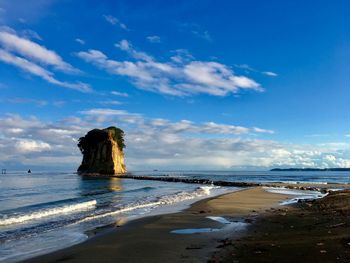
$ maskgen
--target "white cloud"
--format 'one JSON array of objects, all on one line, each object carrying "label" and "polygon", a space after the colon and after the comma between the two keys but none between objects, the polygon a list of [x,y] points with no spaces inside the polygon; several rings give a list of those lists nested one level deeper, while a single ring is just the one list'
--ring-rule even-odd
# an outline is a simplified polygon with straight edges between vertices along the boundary
[{"label": "white cloud", "polygon": [[104,19],[108,22],[113,25],[117,25],[124,30],[129,31],[128,27],[123,23],[122,23],[115,17],[111,15],[103,15]]},{"label": "white cloud", "polygon": [[83,45],[85,45],[85,41],[79,38],[76,38],[75,41],[80,44]]},{"label": "white cloud", "polygon": [[350,143],[332,143],[309,145],[285,144],[265,139],[258,139],[254,137],[258,132],[262,135],[271,131],[265,129],[245,127],[211,122],[198,123],[187,120],[182,120],[174,122],[164,119],[147,118],[139,114],[115,109],[97,109],[84,110],[79,117],[72,116],[62,120],[51,122],[44,122],[35,117],[24,118],[18,115],[7,115],[0,117],[0,164],[11,163],[37,165],[49,165],[56,167],[62,164],[69,167],[78,167],[81,160],[81,155],[76,145],[77,139],[93,128],[102,128],[112,125],[122,128],[126,133],[126,160],[129,170],[149,168],[204,169],[232,169],[236,167],[255,166],[268,168],[275,167],[350,167]]},{"label": "white cloud", "polygon": [[121,40],[120,42],[115,44],[116,47],[123,51],[125,51],[129,54],[135,59],[152,62],[154,59],[153,57],[149,55],[144,52],[142,52],[135,50],[130,42],[126,40]]},{"label": "white cloud", "polygon": [[31,62],[26,59],[16,56],[0,48],[0,60],[8,64],[18,67],[24,71],[41,78],[52,84],[63,87],[84,92],[90,92],[91,88],[87,84],[79,82],[75,83],[65,82],[60,81],[55,78],[53,73],[38,65]]},{"label": "white cloud", "polygon": [[278,75],[277,73],[270,71],[260,71],[246,64],[242,64],[238,65],[236,63],[235,67],[242,69],[243,69],[247,72],[255,72],[260,73],[267,76],[273,77],[277,77]]},{"label": "white cloud", "polygon": [[[264,133],[272,134],[274,131],[254,127],[250,128],[239,126],[225,124],[221,124],[213,122],[207,122],[199,124],[187,120],[183,120],[176,122],[171,122],[165,119],[148,119],[141,116],[143,115],[128,112],[123,110],[118,110],[106,108],[94,108],[86,111],[82,111],[81,114],[91,116],[98,118],[104,117],[102,122],[108,121],[113,122],[114,120],[121,121],[130,118],[130,117],[134,119],[134,123],[137,123],[141,126],[147,130],[156,130],[161,133],[165,131],[168,134],[177,134],[181,133],[192,134],[206,134],[229,135],[251,134]],[[101,121],[101,119],[96,119],[97,123]]]},{"label": "white cloud", "polygon": [[116,96],[127,97],[129,96],[128,93],[115,91],[111,91],[111,94]]},{"label": "white cloud", "polygon": [[268,76],[275,77],[279,75],[275,73],[270,71],[266,71],[261,73]]},{"label": "white cloud", "polygon": [[22,33],[25,38],[30,39],[42,40],[41,36],[36,32],[32,30],[28,29],[24,30],[23,29]]},{"label": "white cloud", "polygon": [[212,42],[212,38],[210,34],[207,30],[203,30],[203,29],[199,24],[193,23],[179,23],[180,29],[182,31],[188,32],[195,36],[196,37],[203,39],[209,42]]},{"label": "white cloud", "polygon": [[30,104],[35,105],[40,107],[45,106],[48,104],[48,101],[44,100],[40,100],[34,99],[26,98],[14,97],[16,98],[0,99],[1,102],[6,102],[16,104]]},{"label": "white cloud", "polygon": [[156,35],[151,35],[153,36],[147,36],[146,38],[149,42],[154,43],[160,43],[161,41],[160,37]]},{"label": "white cloud", "polygon": [[122,102],[114,100],[107,100],[103,101],[98,102],[103,105],[119,105],[123,104]]},{"label": "white cloud", "polygon": [[57,70],[62,71],[66,73],[79,73],[80,71],[72,66],[68,63],[63,60],[57,53],[42,46],[28,39],[23,38],[11,32],[5,30],[1,30],[0,33],[0,44],[8,51],[12,51],[17,53],[26,58],[37,62],[41,64],[53,66]]},{"label": "white cloud", "polygon": [[32,106],[34,105],[38,107],[42,107],[50,105],[50,106],[52,105],[56,107],[60,107],[64,105],[67,102],[63,101],[50,101],[38,99],[29,98],[19,97],[13,97],[11,98],[6,98],[0,99],[1,104],[2,103],[21,104],[29,104]]},{"label": "white cloud", "polygon": [[210,42],[212,41],[212,38],[208,31],[204,31],[192,30],[192,33],[200,38],[204,39]]},{"label": "white cloud", "polygon": [[40,141],[31,140],[25,139],[20,139],[16,141],[15,146],[15,147],[19,153],[20,153],[41,152],[46,151],[51,149],[51,146],[47,143]]},{"label": "white cloud", "polygon": [[184,49],[179,49],[171,51],[176,54],[170,58],[173,62],[177,63],[182,64],[189,62],[193,60],[195,60],[195,58],[190,54],[188,50]]},{"label": "white cloud", "polygon": [[225,96],[246,89],[259,91],[263,90],[260,85],[252,79],[244,76],[236,75],[230,67],[217,62],[213,62],[189,60],[190,56],[186,56],[185,59],[179,55],[166,62],[160,62],[146,53],[136,50],[127,40],[123,40],[116,44],[116,47],[128,53],[135,61],[121,61],[109,59],[105,54],[98,50],[94,50],[82,51],[76,54],[83,60],[109,72],[109,73],[128,77],[134,84],[137,88],[159,93],[176,96],[183,96],[202,93],[218,96]]}]

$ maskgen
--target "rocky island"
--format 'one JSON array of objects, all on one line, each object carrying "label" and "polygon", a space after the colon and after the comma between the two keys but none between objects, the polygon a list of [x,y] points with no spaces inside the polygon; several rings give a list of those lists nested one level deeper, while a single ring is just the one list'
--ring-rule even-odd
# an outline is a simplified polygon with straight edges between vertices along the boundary
[{"label": "rocky island", "polygon": [[126,174],[126,167],[124,161],[124,156],[123,149],[125,148],[124,139],[124,131],[115,127],[109,127],[104,129],[94,129],[90,131],[83,137],[79,139],[78,147],[83,155],[83,159],[81,164],[78,169],[78,174],[111,175]]}]

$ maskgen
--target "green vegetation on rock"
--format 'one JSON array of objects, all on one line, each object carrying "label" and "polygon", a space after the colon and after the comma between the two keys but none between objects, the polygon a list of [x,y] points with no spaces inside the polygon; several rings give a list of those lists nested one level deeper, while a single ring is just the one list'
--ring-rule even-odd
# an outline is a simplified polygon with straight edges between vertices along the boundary
[{"label": "green vegetation on rock", "polygon": [[92,148],[102,141],[104,141],[108,140],[108,134],[109,132],[112,136],[113,140],[117,142],[118,147],[121,151],[125,148],[124,137],[124,131],[116,127],[112,126],[105,129],[94,129],[88,132],[84,137],[80,137],[79,140],[78,146],[81,152],[84,154],[84,152],[90,148]]}]

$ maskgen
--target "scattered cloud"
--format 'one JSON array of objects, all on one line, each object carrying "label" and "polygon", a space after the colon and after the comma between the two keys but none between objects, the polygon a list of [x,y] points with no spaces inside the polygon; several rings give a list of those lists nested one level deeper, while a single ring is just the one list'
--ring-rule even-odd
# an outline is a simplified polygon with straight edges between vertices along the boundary
[{"label": "scattered cloud", "polygon": [[106,105],[120,105],[124,103],[119,101],[113,100],[107,100],[105,101],[100,101],[99,104]]},{"label": "scattered cloud", "polygon": [[260,71],[246,64],[241,64],[237,65],[236,63],[235,67],[242,69],[243,69],[247,72],[255,72],[260,73],[267,76],[272,77],[277,77],[278,75],[277,73],[270,71]]},{"label": "scattered cloud", "polygon": [[91,88],[87,84],[79,82],[75,83],[65,82],[60,81],[53,77],[53,73],[40,66],[29,61],[25,59],[14,55],[0,48],[0,61],[4,62],[11,65],[18,67],[24,71],[41,78],[52,84],[63,87],[84,92],[90,92]]},{"label": "scattered cloud", "polygon": [[31,39],[42,40],[41,36],[36,32],[32,30],[28,29],[27,29],[25,30],[24,30],[21,32],[24,37],[28,39]]},{"label": "scattered cloud", "polygon": [[66,104],[66,101],[59,100],[61,101],[54,101],[53,100],[52,105],[56,107],[61,107]]},{"label": "scattered cloud", "polygon": [[187,63],[195,59],[190,53],[187,49],[176,49],[178,50],[174,50],[171,52],[176,54],[174,55],[170,58],[173,62],[181,64]]},{"label": "scattered cloud", "polygon": [[81,72],[63,60],[57,53],[42,46],[28,39],[18,36],[11,28],[2,27],[0,30],[0,49],[0,61],[14,66],[26,72],[41,78],[50,83],[59,86],[83,92],[90,92],[91,90],[88,84],[80,82],[72,83],[58,80],[54,77],[54,73],[44,67],[51,66],[56,70],[68,73],[76,73]]},{"label": "scattered cloud", "polygon": [[48,101],[44,100],[40,100],[28,98],[23,98],[15,97],[17,98],[0,99],[1,102],[5,102],[15,104],[30,104],[35,105],[39,107],[42,107],[48,105]]},{"label": "scattered cloud", "polygon": [[0,43],[5,50],[17,53],[25,58],[30,59],[41,64],[46,65],[53,66],[57,70],[62,71],[66,73],[79,73],[80,71],[72,66],[68,63],[63,60],[57,53],[42,46],[28,39],[23,38],[11,32],[10,32],[4,30],[0,32]]},{"label": "scattered cloud", "polygon": [[199,24],[193,23],[179,23],[180,30],[183,31],[188,32],[195,36],[195,37],[203,39],[209,42],[212,42],[213,40],[209,32],[208,31],[203,29]]},{"label": "scattered cloud", "polygon": [[129,31],[128,27],[123,23],[120,22],[119,19],[111,15],[103,15],[104,19],[109,23],[113,25],[116,25],[120,27],[120,28],[124,30]]},{"label": "scattered cloud", "polygon": [[51,148],[50,144],[40,141],[25,139],[19,139],[15,141],[15,147],[19,153],[24,153],[41,152],[50,150]]},{"label": "scattered cloud", "polygon": [[77,167],[81,159],[81,155],[76,145],[77,139],[93,128],[99,127],[103,128],[112,125],[122,128],[126,133],[126,162],[130,170],[152,168],[213,169],[232,169],[236,167],[253,166],[270,168],[271,167],[350,167],[350,145],[346,143],[330,143],[311,145],[285,144],[265,139],[256,139],[256,134],[271,134],[272,130],[211,122],[198,123],[188,120],[181,120],[174,122],[166,119],[148,118],[140,114],[128,112],[124,110],[104,108],[94,108],[80,112],[78,116],[73,116],[54,122],[46,122],[34,117],[23,117],[18,115],[8,114],[0,117],[0,163],[4,164],[12,162],[35,165],[42,165],[43,160],[48,164],[56,167],[60,164],[70,167]]},{"label": "scattered cloud", "polygon": [[212,38],[208,31],[202,31],[192,30],[192,33],[200,38],[204,39],[210,42],[212,41]]},{"label": "scattered cloud", "polygon": [[136,50],[127,40],[122,40],[114,46],[130,55],[134,61],[125,61],[113,60],[109,58],[101,51],[91,49],[87,51],[78,52],[76,55],[86,62],[90,63],[112,74],[128,77],[137,88],[158,93],[175,96],[185,96],[202,93],[217,96],[226,96],[230,94],[236,93],[240,90],[251,90],[262,91],[261,85],[248,77],[236,75],[232,69],[228,66],[218,62],[208,61],[189,60],[190,56],[183,60],[179,55],[172,57],[168,62],[159,62],[152,56],[144,52]]},{"label": "scattered cloud", "polygon": [[0,99],[1,104],[2,103],[21,104],[28,104],[33,105],[39,107],[50,106],[52,105],[56,107],[61,107],[67,102],[65,101],[50,101],[37,99],[29,98],[17,97],[13,97],[15,98],[4,98]]},{"label": "scattered cloud", "polygon": [[160,37],[155,35],[151,35],[153,36],[148,36],[146,37],[149,42],[154,43],[160,43],[161,41]]},{"label": "scattered cloud", "polygon": [[266,72],[262,72],[262,74],[273,77],[277,77],[278,75],[279,74],[269,71],[264,71]]},{"label": "scattered cloud", "polygon": [[116,96],[127,97],[129,96],[128,93],[115,91],[111,91],[111,94]]},{"label": "scattered cloud", "polygon": [[85,41],[79,38],[76,38],[75,41],[80,44],[83,45],[85,45]]},{"label": "scattered cloud", "polygon": [[120,110],[97,108],[80,112],[84,115],[93,116],[98,118],[104,116],[104,121],[108,120],[112,121],[113,117],[120,116],[124,116],[121,118],[126,118],[130,117],[134,118],[136,117],[138,118],[133,120],[138,122],[143,127],[147,126],[147,129],[156,129],[159,131],[169,131],[170,133],[203,134],[210,134],[233,135],[245,134],[262,133],[266,133],[271,134],[274,132],[271,130],[263,129],[254,127],[250,128],[239,126],[223,124],[219,124],[214,122],[207,122],[200,124],[195,123],[187,120],[182,120],[178,122],[171,122],[165,119],[148,119],[141,116],[143,115],[130,113],[126,111]]}]

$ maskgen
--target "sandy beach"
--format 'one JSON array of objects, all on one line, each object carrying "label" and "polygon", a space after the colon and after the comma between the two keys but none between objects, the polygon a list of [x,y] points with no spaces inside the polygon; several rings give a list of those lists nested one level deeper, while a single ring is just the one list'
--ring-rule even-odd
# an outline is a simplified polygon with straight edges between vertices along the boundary
[{"label": "sandy beach", "polygon": [[[281,262],[307,262],[334,262],[346,262],[350,257],[350,229],[349,210],[350,200],[348,190],[339,198],[339,192],[320,199],[308,202],[305,201],[291,206],[280,206],[281,202],[291,198],[291,196],[267,192],[263,187],[254,187],[197,202],[187,209],[178,213],[153,216],[128,222],[116,222],[115,227],[96,231],[95,235],[83,243],[56,252],[31,259],[25,262]],[[185,229],[210,229],[209,232],[188,234],[171,233],[171,231]],[[207,217],[214,217],[224,218],[232,223],[226,224]]]},{"label": "sandy beach", "polygon": [[[279,207],[280,202],[289,198],[287,195],[278,194],[266,192],[262,187],[256,187],[200,201],[194,204],[190,208],[178,213],[150,217],[133,221],[123,224],[116,222],[116,228],[101,231],[84,243],[46,255],[29,260],[27,262],[112,262],[120,261],[129,262],[206,262],[211,258],[214,252],[220,250],[224,238],[238,238],[248,229],[257,216],[263,214],[268,208]],[[215,230],[207,233],[187,234],[176,234],[170,232],[179,229],[191,229],[194,228],[211,228]],[[228,219],[233,224],[224,224],[208,218],[208,216],[219,216]]]}]

